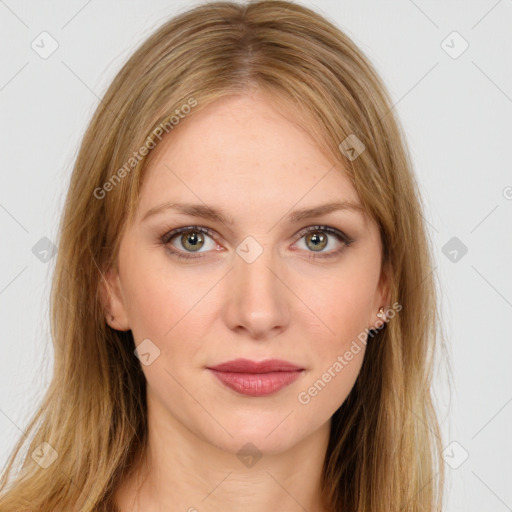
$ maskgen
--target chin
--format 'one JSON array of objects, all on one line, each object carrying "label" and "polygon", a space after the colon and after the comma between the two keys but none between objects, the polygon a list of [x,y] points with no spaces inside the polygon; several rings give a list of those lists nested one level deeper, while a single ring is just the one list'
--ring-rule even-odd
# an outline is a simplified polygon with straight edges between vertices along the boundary
[{"label": "chin", "polygon": [[216,435],[212,439],[212,431],[205,433],[210,443],[225,451],[238,455],[241,449],[251,450],[263,454],[277,454],[285,452],[299,442],[303,437],[307,436],[307,432],[298,432],[295,425],[290,422],[293,413],[286,419],[287,414],[280,413],[267,414],[265,418],[261,418],[261,413],[255,412],[253,416],[248,415],[237,421],[230,421],[219,418],[219,421],[231,435],[221,428],[216,429]]}]

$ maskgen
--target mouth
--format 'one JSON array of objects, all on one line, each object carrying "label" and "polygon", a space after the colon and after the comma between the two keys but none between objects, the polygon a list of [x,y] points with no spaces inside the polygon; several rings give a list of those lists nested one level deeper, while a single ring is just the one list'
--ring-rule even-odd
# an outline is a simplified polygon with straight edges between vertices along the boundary
[{"label": "mouth", "polygon": [[222,384],[240,394],[256,397],[267,396],[277,392],[295,381],[304,373],[305,369],[286,361],[273,359],[260,362],[256,362],[244,359],[237,359],[212,367],[206,367]]}]

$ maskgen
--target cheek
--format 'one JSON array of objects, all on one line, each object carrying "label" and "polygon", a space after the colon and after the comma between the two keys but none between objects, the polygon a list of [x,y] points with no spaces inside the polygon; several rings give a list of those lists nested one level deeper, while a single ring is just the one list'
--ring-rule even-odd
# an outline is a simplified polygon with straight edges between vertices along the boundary
[{"label": "cheek", "polygon": [[368,321],[371,314],[371,309],[375,291],[375,284],[372,279],[368,279],[368,273],[356,268],[349,271],[343,271],[341,275],[333,273],[327,278],[317,283],[315,287],[308,287],[312,292],[307,295],[307,304],[312,312],[314,317],[321,321],[323,328],[323,338],[327,344],[337,349],[342,349],[345,344],[365,330],[369,326]]},{"label": "cheek", "polygon": [[310,338],[315,340],[316,349],[312,354],[314,362],[310,377],[302,390],[303,394],[297,397],[299,402],[305,405],[311,402],[312,409],[334,412],[344,401],[352,388],[361,369],[366,347],[365,341],[374,290],[375,284],[361,268],[355,269],[319,283],[315,293],[308,294],[307,304],[314,314],[310,317],[314,323],[309,326]]},{"label": "cheek", "polygon": [[[357,345],[357,349],[342,353],[333,358],[318,372],[311,375],[297,396],[297,401],[303,409],[304,413],[320,424],[330,418],[344,402],[355,384],[360,371],[364,356],[364,346]],[[347,353],[351,353],[350,360],[345,357]]]},{"label": "cheek", "polygon": [[323,321],[319,327],[310,327],[310,339],[314,339],[315,350],[310,352],[312,365],[310,373],[297,397],[298,403],[306,407],[305,411],[310,417],[320,421],[329,417],[342,405],[353,387],[361,369],[366,348],[365,340],[366,336],[365,330],[368,316],[368,296],[359,288],[344,287],[340,286],[329,293],[329,300],[316,298],[316,312]]},{"label": "cheek", "polygon": [[140,338],[159,338],[173,326],[172,321],[175,315],[180,313],[176,311],[176,304],[180,303],[176,299],[176,287],[172,287],[166,286],[166,283],[150,272],[143,272],[135,270],[132,276],[128,293],[128,311],[132,331],[136,340]]},{"label": "cheek", "polygon": [[145,259],[134,252],[126,261],[126,273],[131,276],[125,287],[126,303],[132,332],[137,344],[148,337],[156,344],[163,354],[167,352],[192,352],[198,349],[204,337],[204,333],[215,296],[214,291],[209,291],[212,285],[203,272],[192,272],[173,267],[165,255],[149,256]]},{"label": "cheek", "polygon": [[178,313],[188,289],[179,274],[170,272],[171,266],[162,248],[140,249],[138,244],[127,242],[123,252],[122,264],[124,277],[123,284],[123,293],[133,332],[139,331],[144,337],[149,337],[149,333],[156,334],[161,334],[172,327],[171,321]]}]

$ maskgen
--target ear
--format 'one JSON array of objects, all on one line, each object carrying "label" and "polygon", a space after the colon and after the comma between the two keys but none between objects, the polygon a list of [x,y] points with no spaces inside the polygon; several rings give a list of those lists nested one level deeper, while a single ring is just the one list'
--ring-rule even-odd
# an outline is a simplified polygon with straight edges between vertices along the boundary
[{"label": "ear", "polygon": [[390,285],[391,281],[391,271],[388,265],[384,265],[382,269],[378,285],[378,293],[380,297],[381,302],[379,306],[390,307],[391,295]]},{"label": "ear", "polygon": [[381,270],[379,281],[377,286],[373,308],[369,325],[373,325],[378,319],[376,315],[380,308],[380,307],[384,307],[385,313],[391,306],[390,302],[391,300],[391,292],[390,288],[391,278],[391,271],[388,265],[384,265]]},{"label": "ear", "polygon": [[100,299],[105,312],[107,324],[114,329],[122,331],[130,330],[130,327],[127,312],[120,282],[119,274],[116,269],[110,267],[103,274],[99,286]]}]

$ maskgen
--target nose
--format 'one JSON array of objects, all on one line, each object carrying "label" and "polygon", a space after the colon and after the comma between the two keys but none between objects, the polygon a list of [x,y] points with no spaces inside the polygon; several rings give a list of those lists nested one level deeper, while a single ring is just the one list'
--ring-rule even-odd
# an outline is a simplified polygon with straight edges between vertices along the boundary
[{"label": "nose", "polygon": [[287,328],[290,318],[289,304],[291,292],[287,287],[283,267],[276,264],[276,260],[272,258],[270,250],[265,250],[252,262],[248,262],[237,255],[234,261],[234,266],[227,276],[225,304],[224,310],[225,320],[229,328],[240,333],[245,331],[246,335],[258,340],[269,339],[278,335]]}]

